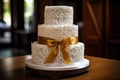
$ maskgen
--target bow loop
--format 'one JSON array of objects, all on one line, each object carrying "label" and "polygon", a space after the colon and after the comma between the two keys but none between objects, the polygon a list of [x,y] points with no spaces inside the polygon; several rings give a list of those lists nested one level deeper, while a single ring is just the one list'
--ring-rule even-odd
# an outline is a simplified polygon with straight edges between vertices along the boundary
[{"label": "bow loop", "polygon": [[59,41],[55,40],[52,40],[48,39],[47,41],[47,45],[48,47],[52,47],[56,46],[60,44]]}]

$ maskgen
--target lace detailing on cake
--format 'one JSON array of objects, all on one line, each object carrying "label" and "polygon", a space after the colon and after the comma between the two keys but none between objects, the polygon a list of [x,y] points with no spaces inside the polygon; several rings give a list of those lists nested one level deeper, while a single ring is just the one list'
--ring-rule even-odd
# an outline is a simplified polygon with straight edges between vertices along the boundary
[{"label": "lace detailing on cake", "polygon": [[[76,25],[49,25],[41,24],[43,25],[39,25],[38,30],[38,36],[42,36],[47,37],[54,39],[60,40],[68,37],[78,36],[78,26]],[[54,34],[53,35],[53,33],[54,33]]]},{"label": "lace detailing on cake", "polygon": [[61,6],[57,7],[56,5],[56,7],[52,6],[48,6],[50,7],[46,6],[45,9],[44,23],[47,24],[54,24],[52,25],[56,24],[60,25],[65,24],[73,24],[73,8],[71,7],[66,7],[68,6],[64,7],[66,6]]},{"label": "lace detailing on cake", "polygon": [[[32,46],[32,62],[36,64],[43,65],[65,65],[63,61],[63,59],[61,51],[59,53],[57,57],[56,58],[55,62],[51,64],[44,64],[45,59],[46,59],[49,54],[50,50],[47,46],[35,43],[33,43]],[[70,57],[72,63],[75,63],[80,61],[84,59],[84,52],[83,54],[84,50],[84,45],[81,43],[77,43],[79,44],[69,46],[68,48]]]},{"label": "lace detailing on cake", "polygon": [[41,45],[41,48],[38,43],[36,46],[34,44],[33,49],[34,49],[32,53],[32,57],[33,61],[32,59],[33,63],[39,64],[40,63],[44,64],[43,63],[44,60],[47,56],[48,51],[49,53],[49,48],[48,50],[46,45],[46,48],[44,45],[45,49],[44,48],[43,49]]}]

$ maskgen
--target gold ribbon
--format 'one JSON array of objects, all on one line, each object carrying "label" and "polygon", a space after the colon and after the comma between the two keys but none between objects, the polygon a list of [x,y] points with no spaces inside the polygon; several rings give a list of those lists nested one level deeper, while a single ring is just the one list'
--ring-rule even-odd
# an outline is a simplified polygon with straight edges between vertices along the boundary
[{"label": "gold ribbon", "polygon": [[38,37],[38,43],[41,44],[47,45],[50,49],[51,47],[51,51],[44,63],[53,63],[55,60],[59,52],[59,47],[60,45],[60,49],[62,53],[65,65],[66,64],[71,64],[71,63],[68,51],[67,46],[75,44],[79,43],[78,42],[78,37],[71,37],[65,38],[61,40],[58,40],[45,37],[39,36]]}]

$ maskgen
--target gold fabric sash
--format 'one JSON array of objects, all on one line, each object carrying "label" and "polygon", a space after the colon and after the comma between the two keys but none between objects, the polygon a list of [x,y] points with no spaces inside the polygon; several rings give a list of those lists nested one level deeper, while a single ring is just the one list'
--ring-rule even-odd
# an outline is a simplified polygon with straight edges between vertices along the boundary
[{"label": "gold fabric sash", "polygon": [[79,43],[78,42],[78,37],[71,37],[65,38],[61,40],[58,40],[45,37],[39,36],[38,37],[38,43],[41,44],[47,45],[50,49],[51,47],[51,51],[44,63],[53,63],[55,60],[59,52],[59,46],[63,56],[63,59],[65,64],[71,64],[71,63],[68,51],[67,46],[75,44]]}]

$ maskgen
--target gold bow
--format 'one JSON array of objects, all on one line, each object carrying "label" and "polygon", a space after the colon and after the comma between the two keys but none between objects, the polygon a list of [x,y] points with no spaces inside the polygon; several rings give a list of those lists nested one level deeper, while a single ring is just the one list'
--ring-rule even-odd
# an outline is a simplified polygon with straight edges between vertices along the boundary
[{"label": "gold bow", "polygon": [[74,44],[77,44],[78,40],[78,37],[71,37],[65,38],[61,40],[58,40],[45,37],[39,36],[38,37],[38,43],[41,44],[47,45],[50,49],[51,47],[51,51],[44,63],[51,63],[55,61],[55,59],[57,56],[59,52],[59,47],[60,45],[60,49],[62,53],[65,65],[66,64],[71,64],[71,63],[68,51],[67,46]]}]

